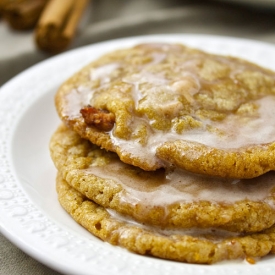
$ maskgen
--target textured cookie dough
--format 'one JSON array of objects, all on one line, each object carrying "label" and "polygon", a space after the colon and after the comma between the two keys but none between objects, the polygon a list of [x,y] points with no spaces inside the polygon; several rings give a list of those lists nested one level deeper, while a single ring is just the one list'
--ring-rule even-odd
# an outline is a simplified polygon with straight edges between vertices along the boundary
[{"label": "textured cookie dough", "polygon": [[118,50],[105,55],[78,72],[61,86],[56,95],[56,107],[61,119],[84,138],[88,139],[93,143],[106,149],[117,153],[123,162],[137,166],[145,170],[154,170],[172,165],[197,173],[223,177],[240,178],[253,178],[275,168],[275,122],[274,118],[275,102],[275,73],[240,59],[210,54],[178,44],[143,44],[127,49]]},{"label": "textured cookie dough", "polygon": [[260,233],[250,234],[237,234],[233,236],[230,232],[222,232],[218,230],[200,231],[195,230],[185,231],[162,230],[155,227],[148,227],[137,223],[133,224],[125,219],[121,219],[115,215],[110,214],[107,210],[87,198],[64,181],[61,176],[57,176],[57,190],[60,203],[63,207],[73,218],[77,222],[97,237],[114,245],[118,245],[138,254],[155,256],[156,257],[190,263],[211,264],[223,260],[242,259],[247,258],[250,263],[256,257],[261,257],[275,252],[275,230],[273,227],[266,231]]},{"label": "textured cookie dough", "polygon": [[205,228],[212,227],[240,232],[257,232],[270,227],[275,223],[275,172],[270,172],[255,179],[237,180],[207,177],[189,173],[179,169],[171,170],[144,171],[137,167],[126,164],[119,160],[116,154],[99,148],[80,136],[65,125],[61,125],[53,135],[50,144],[51,157],[62,176],[70,185],[90,199],[104,207],[112,209],[124,215],[128,215],[138,221],[167,228],[188,228],[192,227]]}]

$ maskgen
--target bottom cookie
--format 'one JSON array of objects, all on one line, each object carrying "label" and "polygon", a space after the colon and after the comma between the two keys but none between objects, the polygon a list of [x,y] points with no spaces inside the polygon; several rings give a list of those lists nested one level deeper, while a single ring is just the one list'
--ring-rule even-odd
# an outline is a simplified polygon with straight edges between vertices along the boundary
[{"label": "bottom cookie", "polygon": [[259,233],[249,234],[241,234],[229,232],[212,228],[208,229],[167,230],[134,222],[131,219],[104,208],[90,200],[69,185],[58,174],[56,184],[59,201],[62,206],[73,218],[77,222],[97,237],[114,245],[118,245],[138,254],[155,256],[156,257],[184,262],[193,263],[209,264],[224,260],[241,259],[250,259],[256,257],[262,257],[268,254],[275,253],[275,226]]}]

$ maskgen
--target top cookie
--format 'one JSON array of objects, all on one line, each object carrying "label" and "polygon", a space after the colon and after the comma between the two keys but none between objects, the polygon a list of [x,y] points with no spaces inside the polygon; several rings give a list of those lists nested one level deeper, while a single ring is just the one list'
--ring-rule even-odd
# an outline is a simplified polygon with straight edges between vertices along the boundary
[{"label": "top cookie", "polygon": [[90,64],[77,73],[62,85],[56,95],[56,108],[61,119],[83,137],[108,150],[116,152],[123,162],[137,166],[145,170],[152,170],[173,165],[193,172],[215,176],[237,178],[253,178],[275,168],[275,122],[274,118],[275,98],[275,73],[251,63],[237,58],[214,55],[176,44],[142,44],[132,48],[119,50],[105,55]]}]

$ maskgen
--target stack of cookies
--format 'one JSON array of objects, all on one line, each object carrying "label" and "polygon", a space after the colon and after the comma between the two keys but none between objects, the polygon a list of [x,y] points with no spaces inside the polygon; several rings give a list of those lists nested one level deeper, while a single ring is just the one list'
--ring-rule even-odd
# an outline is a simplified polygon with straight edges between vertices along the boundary
[{"label": "stack of cookies", "polygon": [[151,43],[114,51],[99,58],[74,75],[61,86],[56,95],[56,109],[63,123],[53,135],[50,144],[51,156],[58,171],[57,180],[57,190],[60,203],[75,220],[97,237],[114,245],[119,245],[137,253],[190,263],[212,263],[228,259],[246,259],[253,264],[256,258],[275,252],[275,146],[275,73],[271,71],[241,59],[210,54],[178,44]]}]

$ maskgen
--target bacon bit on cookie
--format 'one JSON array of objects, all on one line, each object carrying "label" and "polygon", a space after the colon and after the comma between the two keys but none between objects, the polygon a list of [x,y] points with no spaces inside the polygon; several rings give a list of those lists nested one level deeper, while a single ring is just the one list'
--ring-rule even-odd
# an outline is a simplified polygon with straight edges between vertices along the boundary
[{"label": "bacon bit on cookie", "polygon": [[100,130],[105,131],[110,131],[113,127],[115,122],[115,118],[114,114],[106,110],[100,109],[95,108],[89,105],[79,110],[82,115],[86,124],[89,126],[93,126]]}]

